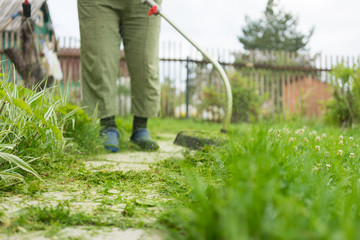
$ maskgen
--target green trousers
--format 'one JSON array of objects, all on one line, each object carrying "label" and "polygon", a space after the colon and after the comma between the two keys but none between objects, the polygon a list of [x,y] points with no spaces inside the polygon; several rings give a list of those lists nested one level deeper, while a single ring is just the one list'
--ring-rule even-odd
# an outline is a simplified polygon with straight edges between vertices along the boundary
[{"label": "green trousers", "polygon": [[120,48],[121,39],[124,44],[125,54],[131,80],[131,114],[140,117],[154,117],[158,115],[160,110],[159,60],[159,48],[160,16],[148,16],[149,6],[142,4],[140,0],[78,0],[78,9],[80,26],[81,42],[81,61],[83,104],[86,110],[90,115],[97,107],[98,113],[98,117],[103,118],[116,115],[117,111],[115,102],[117,91],[116,80],[119,76]]}]

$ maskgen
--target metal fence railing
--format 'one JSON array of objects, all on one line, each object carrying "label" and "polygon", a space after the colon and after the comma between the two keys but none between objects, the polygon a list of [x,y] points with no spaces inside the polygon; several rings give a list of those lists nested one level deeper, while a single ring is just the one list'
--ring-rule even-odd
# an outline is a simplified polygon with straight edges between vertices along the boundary
[{"label": "metal fence railing", "polygon": [[[332,79],[329,72],[336,64],[341,63],[351,66],[360,62],[360,57],[347,57],[320,55],[311,55],[307,53],[296,53],[276,51],[240,51],[217,49],[207,49],[210,54],[216,57],[220,63],[231,76],[236,71],[247,86],[253,88],[256,93],[264,98],[262,109],[263,113],[271,116],[276,115],[296,114],[301,117],[308,117],[317,118],[322,116],[324,102],[331,98],[331,83]],[[220,120],[225,112],[222,102],[226,97],[222,81],[209,62],[205,61],[200,54],[190,48],[185,49],[181,44],[168,42],[160,45],[160,71],[161,93],[161,116],[178,117],[197,117],[215,120]],[[62,84],[69,86],[71,100],[76,103],[80,103],[81,93],[80,41],[73,38],[57,39],[58,47],[58,56],[63,72]],[[122,50],[120,50],[121,58],[119,65],[121,73],[117,81],[118,96],[115,102],[121,115],[129,114],[131,105],[130,80],[126,64],[126,60]],[[3,41],[13,44],[18,35],[5,38],[0,38],[0,53],[5,46]],[[8,71],[11,66],[8,62],[3,67],[3,71]],[[2,53],[2,60],[7,59]]]}]

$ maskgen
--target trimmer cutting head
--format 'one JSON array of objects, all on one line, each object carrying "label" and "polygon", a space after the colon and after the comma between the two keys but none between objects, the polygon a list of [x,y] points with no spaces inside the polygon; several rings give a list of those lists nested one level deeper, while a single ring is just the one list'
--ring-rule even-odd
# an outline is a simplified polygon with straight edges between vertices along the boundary
[{"label": "trimmer cutting head", "polygon": [[179,132],[174,142],[174,144],[181,146],[186,147],[193,150],[198,150],[203,148],[207,145],[216,145],[216,146],[220,145],[224,143],[225,139],[222,133],[215,135],[212,133],[207,132],[203,131],[183,131]]}]

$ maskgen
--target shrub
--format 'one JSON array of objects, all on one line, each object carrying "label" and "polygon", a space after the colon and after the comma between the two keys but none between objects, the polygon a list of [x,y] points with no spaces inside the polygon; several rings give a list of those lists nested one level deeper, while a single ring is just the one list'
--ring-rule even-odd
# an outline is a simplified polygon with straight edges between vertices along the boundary
[{"label": "shrub", "polygon": [[232,122],[248,122],[252,120],[256,120],[260,117],[261,109],[261,105],[263,104],[264,100],[252,87],[247,84],[247,79],[242,77],[238,72],[235,72],[229,76],[230,81],[232,86],[233,102],[233,107]]},{"label": "shrub", "polygon": [[358,123],[360,119],[360,67],[355,65],[352,67],[347,67],[343,64],[339,64],[335,66],[331,73],[333,77],[332,85],[333,89],[333,99],[329,100],[326,104],[326,109],[325,120],[329,123],[344,127],[350,127],[354,124]]},{"label": "shrub", "polygon": [[[238,72],[234,72],[229,74],[229,79],[232,88],[233,102],[232,122],[249,122],[253,120],[257,120],[261,114],[261,106],[264,102],[264,98],[258,95],[255,89],[248,85],[247,79],[242,77]],[[216,121],[220,121],[224,114],[226,106],[224,99],[226,99],[225,94],[213,88],[209,87],[203,89],[202,96],[203,94],[202,101],[200,107],[200,112],[206,111],[211,113],[212,118],[211,119]]]}]

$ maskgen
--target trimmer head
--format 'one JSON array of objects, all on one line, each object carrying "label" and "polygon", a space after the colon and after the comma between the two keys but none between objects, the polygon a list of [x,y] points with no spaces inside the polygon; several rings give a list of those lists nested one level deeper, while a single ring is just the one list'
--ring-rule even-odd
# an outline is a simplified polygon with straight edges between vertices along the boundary
[{"label": "trimmer head", "polygon": [[221,133],[215,135],[208,132],[200,131],[182,131],[180,132],[179,132],[174,142],[174,144],[181,146],[186,147],[193,150],[197,150],[201,149],[207,145],[221,145],[226,140],[220,136]]}]

